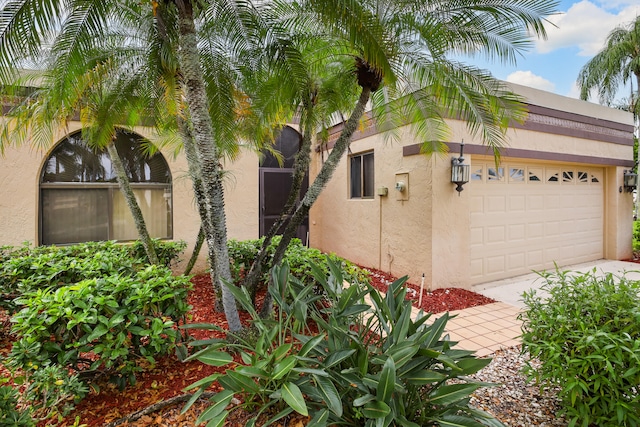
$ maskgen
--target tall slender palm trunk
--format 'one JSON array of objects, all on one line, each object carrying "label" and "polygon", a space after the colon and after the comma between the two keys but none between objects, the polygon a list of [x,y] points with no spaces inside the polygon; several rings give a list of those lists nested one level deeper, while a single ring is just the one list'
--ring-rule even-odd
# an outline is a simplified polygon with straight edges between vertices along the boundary
[{"label": "tall slender palm trunk", "polygon": [[235,299],[227,288],[231,283],[231,276],[227,243],[226,216],[224,208],[224,198],[218,150],[214,144],[212,123],[209,113],[197,42],[193,5],[190,0],[176,0],[179,13],[179,54],[180,66],[186,88],[186,98],[188,103],[196,151],[200,166],[203,186],[205,190],[204,199],[208,221],[205,225],[207,243],[214,256],[212,260],[212,280],[221,285],[222,301],[229,329],[232,332],[242,329]]},{"label": "tall slender palm trunk", "polygon": [[159,260],[157,256],[153,242],[149,234],[139,205],[135,197],[121,159],[113,141],[106,146],[114,169],[119,187],[124,197],[128,207],[133,217],[136,228],[138,233],[138,237],[143,245],[145,252],[151,264],[159,264]]},{"label": "tall slender palm trunk", "polygon": [[[345,124],[340,135],[327,159],[322,166],[320,171],[307,191],[305,196],[294,212],[285,230],[281,240],[275,252],[273,260],[273,265],[279,265],[282,261],[287,248],[291,240],[296,234],[297,228],[304,220],[313,204],[318,198],[320,194],[333,175],[341,159],[349,147],[351,139],[357,128],[359,122],[363,115],[372,90],[370,86],[363,86],[359,99],[351,115]],[[261,312],[261,316],[266,317],[270,315],[272,310],[272,300],[267,292]]]},{"label": "tall slender palm trunk", "polygon": [[[206,198],[205,189],[202,180],[202,171],[193,137],[187,122],[183,120],[179,120],[179,128],[191,179],[199,214],[201,221],[201,225],[198,236],[198,242],[194,248],[194,252],[187,268],[188,272],[192,268],[203,241],[208,234],[212,234],[211,229],[211,222],[207,211],[205,202]],[[208,257],[210,261],[210,273],[212,278],[212,282],[216,296],[215,305],[215,309],[218,313],[224,311],[221,299],[221,289],[216,260],[217,254],[213,247],[208,245]],[[189,274],[186,270],[184,274]]]}]

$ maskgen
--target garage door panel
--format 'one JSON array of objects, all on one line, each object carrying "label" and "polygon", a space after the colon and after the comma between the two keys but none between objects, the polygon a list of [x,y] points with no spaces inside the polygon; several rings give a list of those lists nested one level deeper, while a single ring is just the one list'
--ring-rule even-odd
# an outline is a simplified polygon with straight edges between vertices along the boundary
[{"label": "garage door panel", "polygon": [[506,195],[500,195],[498,196],[488,196],[486,199],[486,207],[485,212],[492,213],[502,213],[506,212]]},{"label": "garage door panel", "polygon": [[[471,267],[473,284],[527,273],[533,270],[553,268],[555,262],[560,266],[602,258],[603,252],[603,209],[604,198],[602,180],[604,174],[602,168],[570,167],[549,167],[534,164],[527,166],[506,164],[504,171],[523,170],[500,181],[484,179],[471,181]],[[490,169],[489,163],[479,166],[474,163],[473,167]]]},{"label": "garage door panel", "polygon": [[499,256],[492,256],[486,258],[486,274],[490,275],[493,274],[498,274],[506,269],[505,257],[503,254]]},{"label": "garage door panel", "polygon": [[517,196],[513,196],[509,197],[509,211],[512,212],[516,212],[520,211],[522,212],[526,211],[526,197],[523,195],[519,195]]},{"label": "garage door panel", "polygon": [[532,195],[528,195],[527,198],[527,210],[530,211],[543,211],[544,209],[544,196],[539,194],[534,194]]},{"label": "garage door panel", "polygon": [[509,270],[513,271],[513,270],[517,271],[523,268],[525,268],[526,264],[526,252],[520,252],[508,255],[508,262]]},{"label": "garage door panel", "polygon": [[508,228],[508,237],[509,241],[512,241],[525,240],[526,236],[526,226],[523,224],[511,224]]},{"label": "garage door panel", "polygon": [[528,233],[528,239],[542,238],[544,235],[544,223],[540,222],[536,223],[532,223],[526,224],[527,229]]}]

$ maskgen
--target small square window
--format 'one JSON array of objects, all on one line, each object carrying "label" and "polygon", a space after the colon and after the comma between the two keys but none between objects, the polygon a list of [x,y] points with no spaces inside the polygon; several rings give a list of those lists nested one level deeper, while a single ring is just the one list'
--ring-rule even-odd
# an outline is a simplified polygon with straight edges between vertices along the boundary
[{"label": "small square window", "polygon": [[578,182],[581,183],[588,183],[589,181],[589,177],[587,172],[580,171],[579,170],[577,174]]},{"label": "small square window", "polygon": [[574,172],[572,171],[564,171],[562,172],[563,182],[573,182],[574,178]]},{"label": "small square window", "polygon": [[524,176],[525,178],[524,169],[522,168],[509,168],[509,181],[512,182],[524,182]]},{"label": "small square window", "polygon": [[374,196],[374,155],[372,151],[368,153],[358,154],[350,156],[350,193],[349,197],[352,199],[373,198]]},{"label": "small square window", "polygon": [[488,172],[487,175],[488,181],[502,181],[504,177],[504,168],[488,168]]},{"label": "small square window", "polygon": [[547,182],[560,182],[560,172],[557,170],[551,170],[547,169],[546,174],[547,178]]},{"label": "small square window", "polygon": [[476,169],[471,173],[470,178],[473,181],[482,181],[483,179],[483,168],[481,167]]},{"label": "small square window", "polygon": [[528,168],[528,181],[531,182],[540,182],[542,181],[541,177],[543,176],[543,170],[540,168]]}]

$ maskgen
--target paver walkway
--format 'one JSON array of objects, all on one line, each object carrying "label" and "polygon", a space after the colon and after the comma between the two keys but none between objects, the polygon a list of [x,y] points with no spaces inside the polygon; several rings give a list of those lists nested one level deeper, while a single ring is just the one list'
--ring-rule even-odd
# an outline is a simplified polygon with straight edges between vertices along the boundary
[{"label": "paver walkway", "polygon": [[445,330],[449,333],[450,339],[459,342],[458,347],[463,349],[475,351],[477,356],[484,357],[502,348],[512,347],[521,343],[518,338],[521,333],[521,322],[517,319],[520,309],[506,303],[499,302],[450,312],[450,315],[457,315],[449,321]]},{"label": "paver walkway", "polygon": [[[456,316],[448,321],[445,331],[453,341],[458,341],[457,348],[475,351],[477,356],[484,357],[502,348],[512,347],[521,343],[518,338],[521,333],[521,322],[516,318],[522,309],[502,302],[495,303],[449,312],[450,316]],[[427,323],[433,323],[442,313],[432,315]],[[411,314],[414,319],[418,316],[419,310],[414,307]]]}]

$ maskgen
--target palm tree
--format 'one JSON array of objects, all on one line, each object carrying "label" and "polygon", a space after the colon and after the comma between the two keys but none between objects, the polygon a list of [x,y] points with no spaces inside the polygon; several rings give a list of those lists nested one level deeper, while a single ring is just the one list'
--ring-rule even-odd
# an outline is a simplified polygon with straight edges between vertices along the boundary
[{"label": "palm tree", "polygon": [[580,89],[580,98],[588,101],[594,88],[602,104],[611,105],[617,92],[622,84],[631,83],[631,96],[629,100],[629,109],[637,118],[640,107],[638,100],[637,91],[633,91],[634,79],[636,88],[640,88],[640,17],[637,17],[634,21],[616,28],[608,35],[605,47],[582,67],[576,83]]},{"label": "palm tree", "polygon": [[[201,176],[204,192],[201,202],[206,216],[203,222],[213,268],[222,284],[222,298],[230,330],[241,328],[232,296],[223,283],[230,278],[226,238],[226,222],[222,186],[221,143],[235,144],[232,122],[237,112],[227,110],[235,98],[213,79],[219,102],[212,102],[201,48],[215,52],[214,58],[229,58],[218,54],[226,49],[244,54],[233,59],[238,63],[244,59],[249,70],[253,65],[254,55],[264,46],[274,46],[276,69],[285,71],[294,78],[286,81],[296,86],[287,111],[305,107],[303,100],[313,99],[315,75],[305,68],[306,63],[345,63],[344,58],[352,58],[348,68],[355,78],[349,88],[359,87],[358,100],[334,149],[302,202],[295,210],[278,252],[282,256],[298,220],[302,220],[332,174],[370,100],[380,128],[390,128],[394,118],[389,112],[424,111],[413,119],[425,142],[425,151],[443,146],[433,142],[442,138],[443,117],[457,115],[468,121],[472,129],[497,147],[501,142],[506,121],[521,116],[520,101],[486,73],[448,60],[444,54],[485,52],[490,56],[512,60],[529,39],[526,29],[543,36],[542,18],[553,10],[555,1],[505,0],[425,0],[406,3],[394,2],[390,5],[367,1],[361,3],[344,0],[307,0],[299,4],[292,2],[212,2],[189,0],[170,0],[146,2],[103,0],[9,0],[0,15],[0,82],[8,81],[15,63],[37,55],[51,40],[46,36],[57,33],[54,46],[64,51],[67,68],[59,68],[59,89],[73,91],[87,59],[93,57],[95,44],[112,41],[114,63],[121,59],[116,56],[140,47],[135,38],[147,41],[175,37],[176,44],[167,43],[168,48],[156,55],[165,69],[167,61],[174,69],[173,79],[167,78],[167,93],[182,87],[188,108],[185,113],[197,160],[194,169]],[[334,47],[309,60],[299,43],[309,37],[332,40]],[[143,16],[155,34],[154,38],[124,31],[140,25],[130,17]],[[211,25],[224,42],[203,43],[199,35]],[[148,66],[147,81],[157,76],[156,67]],[[314,132],[312,124],[327,120],[310,120],[305,132]],[[232,79],[227,89],[235,90],[240,84]],[[175,66],[170,63],[176,46],[178,54]],[[145,75],[135,74],[143,88]],[[225,62],[216,62],[226,72]],[[214,71],[211,76],[225,75]],[[224,114],[211,114],[217,110]]]},{"label": "palm tree", "polygon": [[[15,0],[6,3],[0,16],[0,82],[12,82],[16,76],[15,65],[27,59],[38,58],[45,44],[58,53],[56,87],[62,94],[75,92],[79,77],[87,74],[90,60],[98,53],[108,51],[105,47],[110,42],[113,49],[110,60],[93,62],[100,69],[110,69],[103,64],[111,65],[111,70],[128,71],[140,70],[145,62],[139,55],[135,61],[124,61],[132,69],[128,70],[118,63],[126,53],[146,48],[144,44],[155,41],[137,31],[125,31],[137,28],[151,29],[156,32],[154,40],[162,42],[177,34],[178,65],[170,64],[171,51],[154,52],[153,59],[160,59],[164,66],[175,66],[175,70],[180,70],[181,80],[176,85],[185,87],[184,94],[189,110],[193,138],[203,184],[205,188],[203,204],[206,214],[207,243],[215,255],[211,260],[216,281],[231,281],[226,244],[226,225],[220,168],[220,151],[214,143],[214,128],[211,120],[202,72],[195,28],[196,13],[203,13],[202,9],[194,9],[192,2],[182,0],[146,3],[113,1],[55,1]],[[223,302],[230,330],[237,330],[241,328],[233,296],[221,285]],[[146,88],[158,86],[146,84],[157,74],[150,65],[151,74],[134,73],[135,77],[127,80],[133,89],[136,83]],[[176,86],[166,84],[167,92],[173,92]],[[152,48],[163,43],[151,43]],[[140,24],[151,22],[146,28]],[[136,37],[143,37],[143,44]],[[96,51],[97,45],[103,49]],[[140,90],[131,92],[141,94]],[[143,96],[139,99],[151,99]]]},{"label": "palm tree", "polygon": [[[630,95],[623,109],[633,113],[637,136],[638,120],[640,116],[640,98],[637,93],[640,88],[640,16],[633,21],[615,28],[607,38],[605,47],[582,67],[576,83],[580,89],[580,99],[588,100],[593,90],[597,90],[600,103],[607,105],[611,105],[617,92],[623,84],[630,83],[631,89]],[[640,197],[636,196],[634,213],[639,211]],[[640,183],[636,189],[636,193],[640,195]],[[637,167],[637,155],[633,156]],[[636,90],[633,89],[635,79]]]},{"label": "palm tree", "polygon": [[[524,118],[523,106],[519,98],[486,72],[449,59],[450,54],[484,54],[491,58],[513,62],[519,52],[530,46],[532,34],[544,37],[544,17],[554,11],[557,1],[532,2],[527,0],[489,2],[485,0],[390,2],[330,0],[309,0],[291,5],[290,14],[305,22],[317,22],[340,49],[322,50],[325,55],[337,55],[321,64],[336,63],[347,55],[353,59],[347,65],[351,71],[352,82],[344,88],[359,88],[359,96],[331,152],[300,204],[290,212],[291,216],[273,260],[275,265],[280,262],[291,239],[331,176],[348,146],[369,101],[373,104],[372,115],[379,130],[390,130],[411,122],[414,131],[423,143],[423,151],[427,153],[444,150],[442,142],[446,135],[445,117],[458,117],[466,121],[472,133],[479,134],[498,157],[508,122]],[[303,87],[296,101],[301,115],[318,116],[310,110],[323,102],[315,85]],[[309,151],[299,153],[297,166],[304,167]],[[302,123],[303,133],[318,130]],[[301,102],[305,97],[314,99],[312,103]],[[322,78],[316,74],[309,81]],[[328,110],[334,114],[345,110]],[[252,266],[252,271],[259,268],[260,264]]]}]

